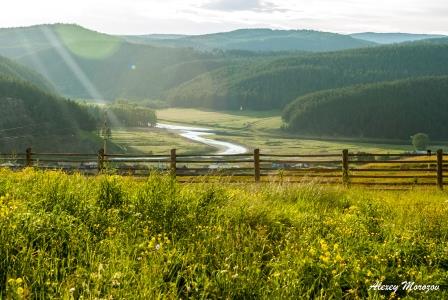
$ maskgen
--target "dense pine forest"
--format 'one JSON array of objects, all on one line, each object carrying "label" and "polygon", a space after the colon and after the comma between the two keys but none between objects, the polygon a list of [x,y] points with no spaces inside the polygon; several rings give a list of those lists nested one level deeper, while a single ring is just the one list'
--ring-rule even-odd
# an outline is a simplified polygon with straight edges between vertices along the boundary
[{"label": "dense pine forest", "polygon": [[286,108],[282,117],[287,122],[289,131],[297,133],[318,136],[331,136],[381,138],[392,139],[397,138],[405,140],[417,132],[425,132],[432,138],[439,140],[448,140],[448,133],[445,129],[448,118],[448,76],[441,76],[370,84],[330,90],[315,93],[300,97]]}]

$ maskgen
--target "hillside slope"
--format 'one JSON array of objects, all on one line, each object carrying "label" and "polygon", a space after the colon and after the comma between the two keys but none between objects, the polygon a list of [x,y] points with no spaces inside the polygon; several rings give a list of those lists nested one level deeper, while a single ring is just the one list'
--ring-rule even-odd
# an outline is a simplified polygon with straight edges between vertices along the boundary
[{"label": "hillside slope", "polygon": [[420,42],[401,45],[395,45],[309,55],[291,56],[269,60],[252,62],[238,65],[231,65],[206,73],[167,92],[165,97],[176,106],[195,107],[205,107],[219,109],[238,109],[242,106],[249,109],[266,109],[281,108],[298,97],[312,92],[364,83],[369,83],[401,79],[422,76],[448,75],[448,40],[441,39],[438,43],[424,43]]},{"label": "hillside slope", "polygon": [[439,77],[426,77],[422,78],[355,86],[319,92],[300,97],[286,108],[283,115],[283,119],[288,125],[290,131],[301,134],[317,136],[328,136],[377,138],[398,139],[408,140],[410,136],[418,132],[423,132],[429,134],[431,138],[438,140],[448,140],[447,122],[448,118],[448,75]]},{"label": "hillside slope", "polygon": [[74,102],[65,100],[41,90],[27,82],[0,76],[0,152],[16,151],[24,152],[25,148],[32,147],[40,152],[46,150],[55,151],[97,150],[100,144],[88,133],[96,129],[96,124],[87,111]]},{"label": "hillside slope", "polygon": [[30,69],[18,64],[10,59],[0,56],[0,76],[18,79],[30,82],[31,83],[42,89],[50,92],[54,90],[50,82],[47,81],[43,76],[36,72]]},{"label": "hillside slope", "polygon": [[214,69],[231,63],[235,56],[229,57],[220,52],[216,53],[206,53],[188,49],[164,48],[128,43],[120,38],[99,33],[74,25],[57,24],[0,30],[0,54],[12,58],[44,75],[56,88],[58,92],[68,97],[113,100],[117,98],[138,99],[157,98],[161,96],[162,92],[196,76]]}]

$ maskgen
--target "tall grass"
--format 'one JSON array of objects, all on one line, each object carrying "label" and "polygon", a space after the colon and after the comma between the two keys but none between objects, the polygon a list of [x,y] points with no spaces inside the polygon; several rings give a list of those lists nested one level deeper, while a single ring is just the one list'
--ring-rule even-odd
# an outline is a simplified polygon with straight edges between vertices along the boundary
[{"label": "tall grass", "polygon": [[448,194],[434,190],[414,190],[406,192],[392,192],[324,187],[317,185],[263,185],[235,186],[219,184],[178,184],[168,176],[154,174],[143,181],[107,175],[94,178],[28,169],[18,173],[0,169],[0,298],[131,299],[189,298],[198,299],[222,298],[247,299],[306,299],[313,298],[332,299],[381,298],[400,297],[438,299],[448,298],[448,291],[424,293],[399,291],[398,295],[370,290],[369,286],[379,281],[385,283],[400,283],[405,280],[423,284],[448,284]]}]

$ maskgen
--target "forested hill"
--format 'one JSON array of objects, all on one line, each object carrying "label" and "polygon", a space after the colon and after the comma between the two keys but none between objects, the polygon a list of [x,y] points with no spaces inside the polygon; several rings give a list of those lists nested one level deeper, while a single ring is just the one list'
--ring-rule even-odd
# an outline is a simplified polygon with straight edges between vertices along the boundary
[{"label": "forested hill", "polygon": [[87,111],[74,102],[65,100],[43,91],[29,83],[15,79],[0,76],[0,152],[18,151],[23,153],[27,147],[31,146],[36,150],[64,151],[91,150],[98,149],[99,145],[87,132],[93,131],[96,127],[95,121],[90,116]]},{"label": "forested hill", "polygon": [[448,140],[448,133],[446,129],[448,117],[448,76],[430,77],[356,86],[319,92],[300,97],[286,108],[283,115],[284,120],[288,125],[288,129],[293,132],[305,135],[327,137],[355,137],[397,139],[408,140],[411,135],[420,132],[427,133],[434,140]]},{"label": "forested hill", "polygon": [[129,36],[123,37],[128,41],[136,43],[141,43],[159,46],[184,47],[190,47],[202,50],[207,50],[220,49],[227,50],[266,51],[304,51],[317,52],[332,51],[365,47],[377,45],[376,43],[355,38],[351,36],[333,33],[308,30],[283,30],[261,29],[241,29],[235,31],[202,35],[190,36],[157,35]]},{"label": "forested hill", "polygon": [[32,70],[18,64],[7,58],[0,56],[0,76],[18,79],[28,81],[33,84],[42,89],[50,92],[54,90],[51,84],[40,74]]},{"label": "forested hill", "polygon": [[236,65],[230,65],[204,74],[167,92],[166,97],[173,105],[191,107],[205,107],[219,109],[238,109],[242,106],[249,109],[266,109],[281,108],[300,96],[321,90],[348,86],[356,84],[377,82],[401,79],[412,77],[439,75],[448,75],[448,40],[441,39],[436,43],[419,42],[400,45],[391,45],[378,47],[308,55],[301,55]]}]

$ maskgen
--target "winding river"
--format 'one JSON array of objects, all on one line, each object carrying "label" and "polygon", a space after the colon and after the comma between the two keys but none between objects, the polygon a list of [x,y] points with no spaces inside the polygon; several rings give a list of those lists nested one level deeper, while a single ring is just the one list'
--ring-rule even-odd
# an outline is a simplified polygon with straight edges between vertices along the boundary
[{"label": "winding river", "polygon": [[181,125],[175,125],[158,123],[156,127],[161,129],[165,129],[176,133],[183,137],[193,141],[198,142],[210,146],[214,147],[219,151],[215,154],[222,155],[230,155],[245,154],[248,150],[244,147],[240,145],[228,142],[220,141],[204,137],[215,133],[212,129],[197,127],[193,127]]}]

